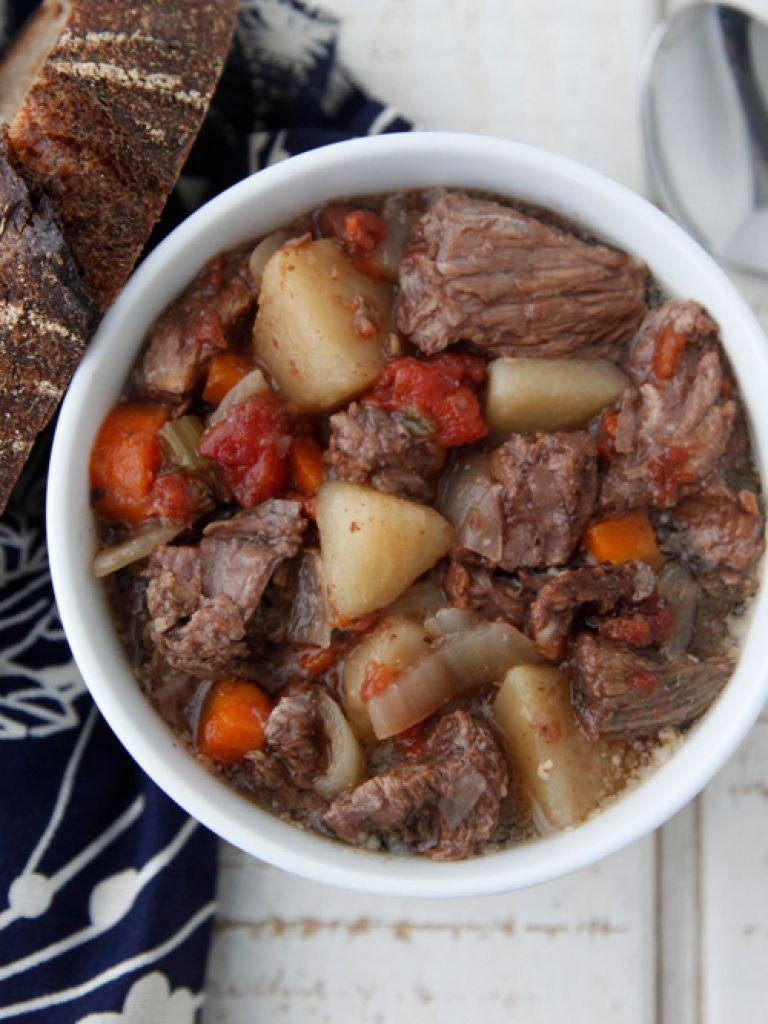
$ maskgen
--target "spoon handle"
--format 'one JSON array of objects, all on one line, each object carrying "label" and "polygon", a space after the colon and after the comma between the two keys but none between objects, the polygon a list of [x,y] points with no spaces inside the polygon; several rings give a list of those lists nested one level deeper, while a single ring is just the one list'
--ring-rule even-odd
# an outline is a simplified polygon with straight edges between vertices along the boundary
[{"label": "spoon handle", "polygon": [[755,36],[750,37],[750,25],[754,24],[756,29],[761,28],[744,12],[734,7],[718,6],[718,17],[722,32],[724,47],[742,103],[752,142],[752,152],[755,175],[755,198],[759,205],[768,205],[768,109],[766,98],[755,73],[753,49]]}]

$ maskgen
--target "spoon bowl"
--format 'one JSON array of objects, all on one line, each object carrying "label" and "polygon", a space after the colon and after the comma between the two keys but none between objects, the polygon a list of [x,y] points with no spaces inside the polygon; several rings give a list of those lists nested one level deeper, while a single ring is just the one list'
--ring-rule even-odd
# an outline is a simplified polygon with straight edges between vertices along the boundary
[{"label": "spoon bowl", "polygon": [[704,2],[685,7],[659,25],[648,43],[641,103],[642,123],[650,187],[661,205],[715,256],[748,269],[768,275],[768,23],[736,7]]}]

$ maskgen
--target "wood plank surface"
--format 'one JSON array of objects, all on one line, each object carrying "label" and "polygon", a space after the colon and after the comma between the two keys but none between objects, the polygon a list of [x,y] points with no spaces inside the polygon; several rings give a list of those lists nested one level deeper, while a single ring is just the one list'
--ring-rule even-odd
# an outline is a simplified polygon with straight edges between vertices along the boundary
[{"label": "wood plank surface", "polygon": [[[486,1024],[548,1024],[560,1020],[604,1024],[761,1024],[768,1016],[768,715],[764,715],[743,746],[700,798],[659,831],[592,868],[538,888],[497,897],[450,901],[393,900],[334,890],[289,876],[221,844],[220,907],[209,972],[204,1024],[255,1024],[259,1022],[397,1024],[401,1021],[452,1024],[475,1014]],[[325,0],[324,6],[343,18],[342,56],[359,82],[426,128],[477,131],[529,142],[573,157],[644,193],[638,100],[641,54],[654,24],[683,0],[453,0]],[[733,278],[768,328],[768,291],[765,280],[738,273]],[[743,5],[768,16],[767,0],[742,0]]]}]

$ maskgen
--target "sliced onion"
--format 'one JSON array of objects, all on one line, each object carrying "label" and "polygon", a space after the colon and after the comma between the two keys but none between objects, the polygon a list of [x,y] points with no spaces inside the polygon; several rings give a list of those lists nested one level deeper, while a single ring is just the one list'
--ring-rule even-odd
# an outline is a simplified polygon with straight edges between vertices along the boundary
[{"label": "sliced onion", "polygon": [[489,683],[500,683],[509,668],[517,664],[542,662],[542,657],[532,642],[511,624],[503,622],[482,623],[471,629],[449,635],[437,647],[453,676],[460,681],[461,692]]},{"label": "sliced onion", "polygon": [[94,571],[96,576],[100,578],[110,574],[134,562],[149,556],[156,546],[170,542],[185,529],[185,525],[171,524],[164,520],[150,520],[138,531],[126,540],[99,552],[94,560]]},{"label": "sliced onion", "polygon": [[249,270],[256,286],[260,288],[264,269],[270,258],[291,238],[291,234],[285,230],[278,230],[266,236],[259,241],[254,248],[249,259]]},{"label": "sliced onion", "polygon": [[331,640],[331,619],[320,555],[317,550],[305,550],[299,568],[296,596],[292,604],[288,626],[288,638],[290,642],[318,646],[324,648],[329,647]]},{"label": "sliced onion", "polygon": [[471,612],[453,607],[442,607],[426,620],[424,626],[428,633],[435,639],[454,633],[465,631],[477,624],[477,619]]},{"label": "sliced onion", "polygon": [[227,410],[245,401],[249,398],[268,389],[268,385],[261,369],[255,368],[230,389],[208,419],[208,427],[212,426],[224,417]]},{"label": "sliced onion", "polygon": [[450,788],[441,795],[438,807],[440,815],[450,831],[454,831],[463,823],[476,806],[478,801],[486,791],[488,787],[487,780],[480,771],[468,764]]},{"label": "sliced onion", "polygon": [[428,579],[412,585],[386,609],[386,615],[401,615],[423,621],[445,607],[446,597],[442,588],[434,579]]},{"label": "sliced onion", "polygon": [[330,754],[328,767],[325,773],[314,782],[314,788],[324,798],[331,799],[344,790],[357,784],[362,779],[364,762],[361,748],[338,704],[326,692],[322,691],[318,695],[318,706],[328,741]]},{"label": "sliced onion", "polygon": [[670,657],[675,657],[684,653],[688,648],[693,631],[698,601],[700,594],[700,586],[680,562],[667,562],[660,573],[658,586],[660,595],[668,602],[675,617],[675,624],[669,638],[662,648],[662,653]]},{"label": "sliced onion", "polygon": [[386,238],[376,246],[374,253],[375,260],[383,276],[395,282],[399,279],[399,275],[401,258],[413,225],[419,216],[419,211],[409,204],[404,196],[394,196],[387,199],[381,211],[381,216],[387,227]]},{"label": "sliced onion", "polygon": [[192,415],[186,415],[174,420],[170,420],[166,422],[159,432],[161,437],[165,442],[170,450],[172,459],[175,464],[196,473],[208,465],[208,460],[199,454],[197,446],[203,433],[204,429],[199,417]]},{"label": "sliced onion", "polygon": [[454,526],[459,544],[497,564],[501,560],[503,539],[503,519],[500,485],[493,482],[490,472],[489,456],[484,454],[473,454],[460,457],[448,476],[438,498],[437,507]]},{"label": "sliced onion", "polygon": [[491,622],[448,635],[428,653],[407,667],[385,690],[368,701],[367,708],[376,737],[382,740],[418,723],[449,701],[481,685],[500,682],[513,665],[542,662],[542,657],[531,642],[518,630],[508,623]]}]

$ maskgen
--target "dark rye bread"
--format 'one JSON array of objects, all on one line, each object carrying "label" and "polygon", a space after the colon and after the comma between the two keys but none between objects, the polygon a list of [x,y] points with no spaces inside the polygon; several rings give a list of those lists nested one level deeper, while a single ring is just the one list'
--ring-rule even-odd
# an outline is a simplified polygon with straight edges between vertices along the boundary
[{"label": "dark rye bread", "polygon": [[38,433],[51,418],[103,310],[112,302],[130,273],[160,215],[205,116],[229,48],[237,11],[237,0],[44,0],[0,65],[0,124],[6,124],[0,178],[3,218],[0,227],[0,513]]},{"label": "dark rye bread", "polygon": [[98,320],[98,311],[86,293],[48,198],[32,199],[24,181],[8,162],[5,144],[0,139],[0,510],[4,507],[14,483],[30,451],[37,434],[51,419]]},{"label": "dark rye bread", "polygon": [[[237,0],[146,0],[142,4],[115,0],[48,0],[37,17],[46,21],[45,39],[59,31],[54,46],[42,59],[21,105],[6,127],[11,157],[26,177],[51,198],[90,295],[103,310],[113,301],[132,269],[171,191],[203,120],[229,48],[237,10]],[[20,64],[19,50],[9,58]]]}]

